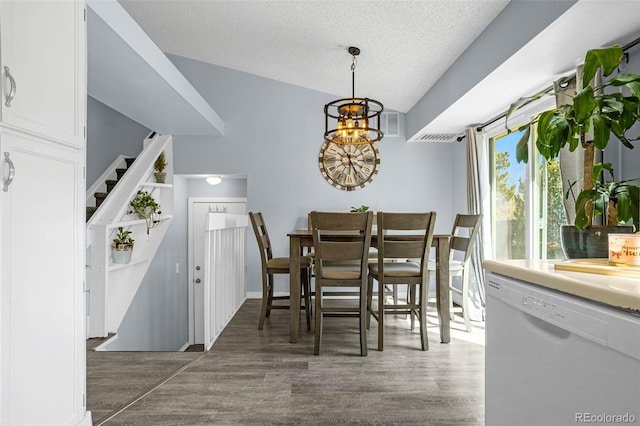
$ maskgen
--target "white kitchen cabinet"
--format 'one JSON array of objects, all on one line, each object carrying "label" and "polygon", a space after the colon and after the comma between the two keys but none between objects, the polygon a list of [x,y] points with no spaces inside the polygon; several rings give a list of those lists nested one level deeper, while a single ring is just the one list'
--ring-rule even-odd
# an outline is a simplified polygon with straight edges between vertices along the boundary
[{"label": "white kitchen cabinet", "polygon": [[84,151],[22,135],[5,133],[0,135],[0,150],[2,157],[2,187],[7,182],[11,163],[15,174],[6,191],[0,191],[1,316],[2,332],[0,336],[1,363],[0,424],[15,425],[56,424],[77,424],[84,412],[85,349],[83,327],[84,311],[82,286],[83,260],[82,246],[83,236],[82,204],[84,189],[83,171]]},{"label": "white kitchen cabinet", "polygon": [[[90,414],[86,412],[86,374],[84,272],[85,143],[84,136],[86,95],[84,3],[79,1],[28,2],[3,0],[0,4],[0,69],[2,73],[2,87],[0,131],[0,425],[74,425],[91,423]],[[15,80],[15,90],[7,107],[6,102],[11,89],[5,65]]]},{"label": "white kitchen cabinet", "polygon": [[80,146],[84,146],[84,134],[86,94],[86,36],[84,14],[84,3],[80,1],[16,1],[0,1],[0,33],[1,43],[0,56],[2,79],[2,93],[1,106],[2,126],[20,129],[46,138]]}]

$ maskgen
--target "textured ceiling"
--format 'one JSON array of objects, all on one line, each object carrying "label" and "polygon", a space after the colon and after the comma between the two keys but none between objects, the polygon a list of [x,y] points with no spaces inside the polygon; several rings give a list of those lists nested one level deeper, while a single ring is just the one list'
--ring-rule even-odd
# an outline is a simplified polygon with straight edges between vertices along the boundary
[{"label": "textured ceiling", "polygon": [[507,4],[508,0],[448,0],[438,1],[370,0],[342,1],[322,0],[204,0],[156,1],[120,0],[121,5],[164,52],[202,61],[343,97],[351,94],[350,57],[347,46],[358,46],[361,50],[355,76],[355,96],[374,98],[382,102],[386,108],[407,112],[428,90]]}]

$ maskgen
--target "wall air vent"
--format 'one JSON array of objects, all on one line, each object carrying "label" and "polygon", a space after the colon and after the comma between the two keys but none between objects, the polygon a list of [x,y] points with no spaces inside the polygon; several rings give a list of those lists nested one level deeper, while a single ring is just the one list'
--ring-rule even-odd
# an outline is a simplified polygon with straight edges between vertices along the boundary
[{"label": "wall air vent", "polygon": [[385,136],[393,137],[397,137],[400,135],[399,124],[399,112],[383,112],[381,116],[381,125],[380,127]]},{"label": "wall air vent", "polygon": [[456,142],[461,134],[455,133],[418,133],[413,137],[408,140],[408,142],[422,143],[431,142]]}]

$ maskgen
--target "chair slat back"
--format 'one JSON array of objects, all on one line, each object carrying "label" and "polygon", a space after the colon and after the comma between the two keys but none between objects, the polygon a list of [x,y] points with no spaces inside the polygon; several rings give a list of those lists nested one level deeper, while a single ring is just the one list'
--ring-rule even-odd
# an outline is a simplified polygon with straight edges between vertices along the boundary
[{"label": "chair slat back", "polygon": [[264,221],[263,216],[261,212],[254,213],[249,211],[249,216],[251,221],[255,236],[260,250],[261,260],[265,267],[268,260],[269,260],[273,257],[272,252],[272,248],[266,225]]},{"label": "chair slat back", "polygon": [[469,215],[457,214],[452,231],[452,237],[450,243],[450,258],[453,259],[457,252],[463,258],[463,262],[467,262],[472,252],[472,248],[476,241],[481,222],[482,215]]},{"label": "chair slat back", "polygon": [[383,269],[384,260],[409,258],[419,259],[425,270],[429,252],[432,242],[435,220],[436,216],[435,212],[411,213],[395,213],[377,212],[377,239],[379,269]]},{"label": "chair slat back", "polygon": [[333,212],[319,212],[313,211],[311,215],[311,229],[313,237],[316,264],[318,268],[319,276],[323,276],[322,272],[323,262],[339,260],[344,261],[359,261],[362,275],[366,277],[367,259],[371,241],[371,232],[373,217],[372,212],[353,213]]}]

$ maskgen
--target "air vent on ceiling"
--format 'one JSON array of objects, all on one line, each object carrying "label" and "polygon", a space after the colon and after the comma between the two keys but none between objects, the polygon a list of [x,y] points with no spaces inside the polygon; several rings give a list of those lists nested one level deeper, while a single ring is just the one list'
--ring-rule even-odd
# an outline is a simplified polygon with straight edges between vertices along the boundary
[{"label": "air vent on ceiling", "polygon": [[381,116],[381,130],[384,134],[385,137],[395,137],[399,136],[399,112],[383,112]]},{"label": "air vent on ceiling", "polygon": [[408,142],[447,142],[445,143],[457,141],[460,134],[456,133],[419,133],[413,137],[408,140]]}]

